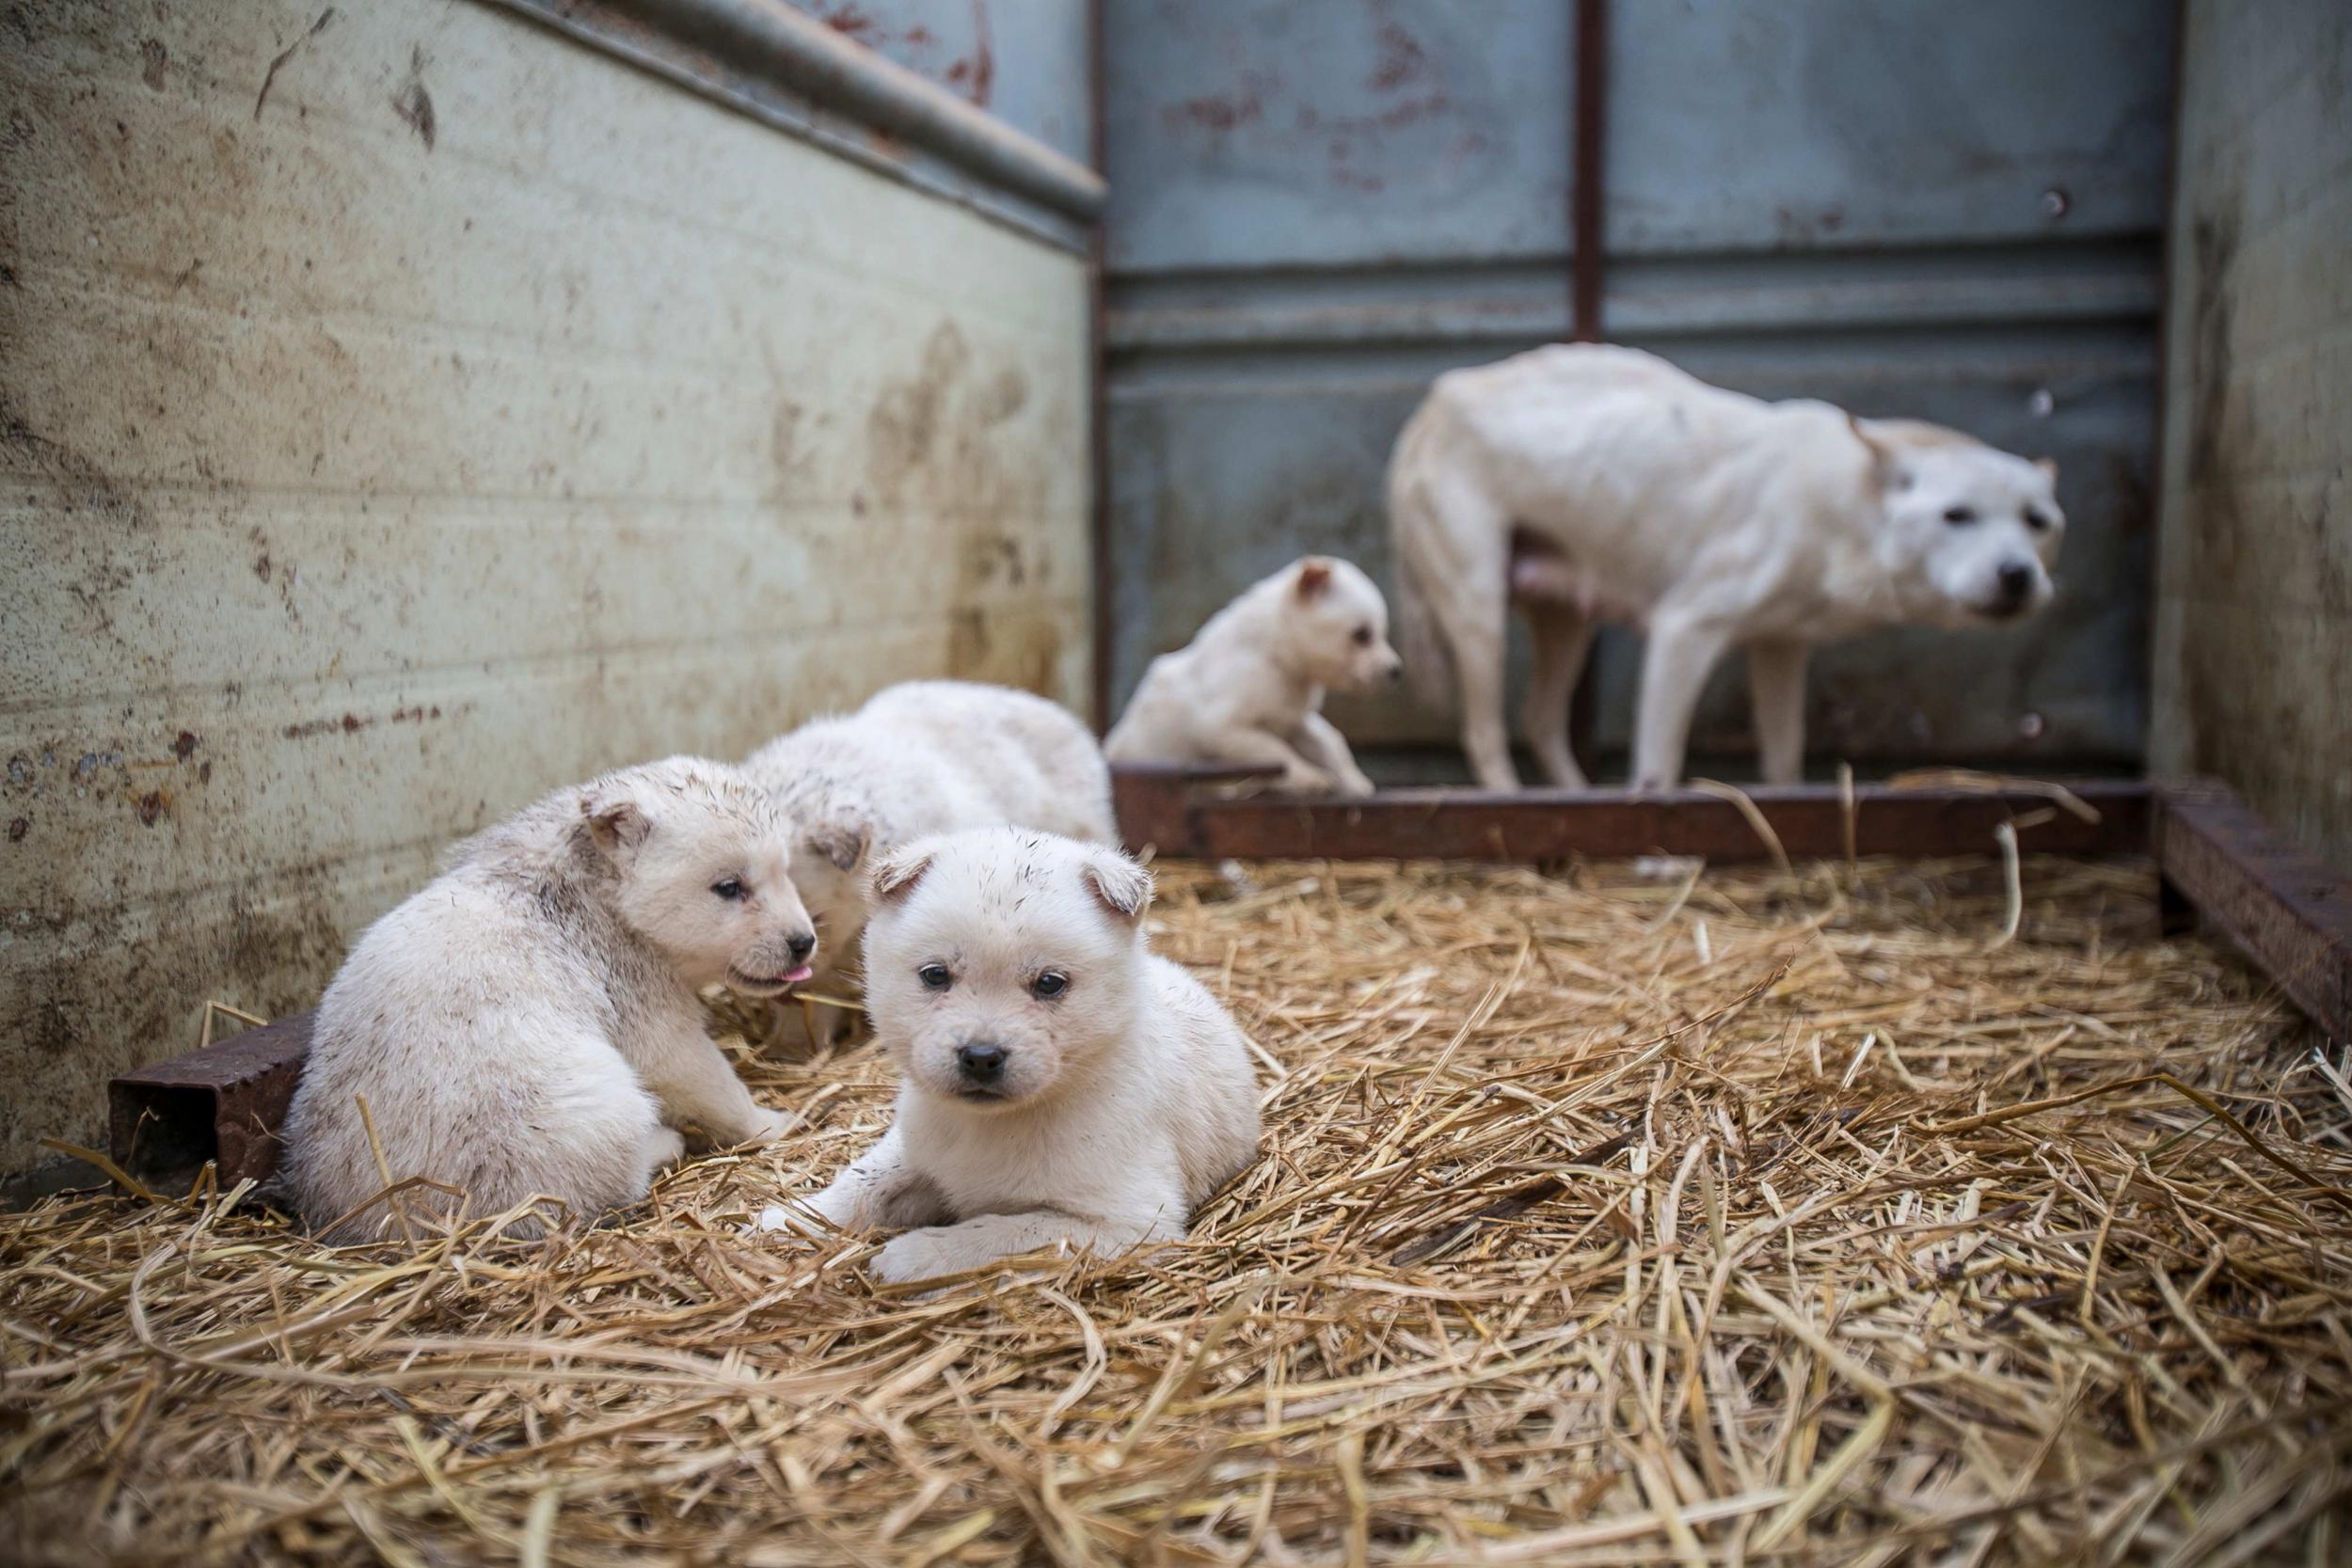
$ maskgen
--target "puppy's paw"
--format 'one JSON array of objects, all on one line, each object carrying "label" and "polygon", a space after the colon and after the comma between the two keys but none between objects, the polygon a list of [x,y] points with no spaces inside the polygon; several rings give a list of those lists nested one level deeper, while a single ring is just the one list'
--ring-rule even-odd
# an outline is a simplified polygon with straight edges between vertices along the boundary
[{"label": "puppy's paw", "polygon": [[644,1148],[648,1170],[657,1172],[676,1164],[685,1158],[686,1147],[682,1135],[676,1129],[660,1125],[647,1134]]},{"label": "puppy's paw", "polygon": [[830,1232],[802,1209],[787,1205],[772,1204],[762,1208],[749,1230],[759,1233],[778,1233],[801,1241],[821,1240]]},{"label": "puppy's paw", "polygon": [[950,1235],[950,1227],[934,1227],[905,1232],[885,1244],[871,1261],[870,1268],[876,1277],[887,1283],[908,1283],[961,1273],[992,1261],[991,1257],[977,1253],[966,1243]]},{"label": "puppy's paw", "polygon": [[789,1113],[762,1109],[739,1141],[746,1144],[762,1145],[778,1140],[797,1125],[798,1118]]},{"label": "puppy's paw", "polygon": [[1338,782],[1331,773],[1320,768],[1302,764],[1286,768],[1280,782],[1280,788],[1287,793],[1300,795],[1326,795],[1333,793],[1338,788]]},{"label": "puppy's paw", "polygon": [[1375,785],[1370,778],[1359,770],[1352,769],[1339,777],[1337,787],[1340,794],[1351,798],[1362,798],[1375,794]]}]

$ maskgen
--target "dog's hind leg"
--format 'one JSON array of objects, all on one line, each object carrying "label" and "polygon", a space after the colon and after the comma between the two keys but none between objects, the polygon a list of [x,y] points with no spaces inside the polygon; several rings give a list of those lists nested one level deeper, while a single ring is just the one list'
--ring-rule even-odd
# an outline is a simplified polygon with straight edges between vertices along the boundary
[{"label": "dog's hind leg", "polygon": [[1804,683],[1808,648],[1801,641],[1773,640],[1752,642],[1746,650],[1753,723],[1758,740],[1761,779],[1767,784],[1792,784],[1802,780],[1804,724]]},{"label": "dog's hind leg", "polygon": [[1568,737],[1569,705],[1596,632],[1593,621],[1572,610],[1551,603],[1522,602],[1520,606],[1533,636],[1533,674],[1522,710],[1523,735],[1548,781],[1557,787],[1581,789],[1588,782],[1573,755]]}]

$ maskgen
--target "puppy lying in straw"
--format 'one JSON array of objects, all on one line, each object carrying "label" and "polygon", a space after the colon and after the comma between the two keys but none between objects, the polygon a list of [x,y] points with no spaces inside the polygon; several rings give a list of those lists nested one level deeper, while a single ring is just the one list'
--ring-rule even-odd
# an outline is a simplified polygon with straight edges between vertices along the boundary
[{"label": "puppy lying in straw", "polygon": [[1441,376],[1398,438],[1388,484],[1399,575],[1399,618],[1417,680],[1435,701],[1449,659],[1459,689],[1463,745],[1481,785],[1517,788],[1502,706],[1508,611],[1516,603],[1534,633],[1534,669],[1524,710],[1524,736],[1551,784],[1581,788],[1585,781],[1566,740],[1568,703],[1597,623],[1640,625],[1648,635],[1635,721],[1633,783],[1646,788],[1678,782],[1694,705],[1710,669],[1731,646],[1744,647],[1766,783],[1795,783],[1804,758],[1804,673],[1810,646],[1904,622],[1954,626],[2017,621],[2047,602],[2063,520],[2054,496],[2055,469],[1918,420],[1859,420],[1823,402],[1768,402],[1707,385],[1647,353],[1600,345],[1555,345]]},{"label": "puppy lying in straw", "polygon": [[[642,1199],[655,1171],[682,1155],[681,1125],[694,1122],[722,1145],[771,1140],[788,1119],[756,1105],[707,1033],[698,987],[717,981],[754,994],[777,993],[806,976],[817,938],[788,873],[792,835],[769,796],[726,765],[682,756],[609,773],[585,785],[560,790],[451,851],[442,876],[367,929],[323,998],[310,1056],[286,1120],[285,1185],[305,1219],[338,1240],[381,1235],[395,1222],[389,1206],[370,1201],[389,1183],[422,1177],[417,1205],[445,1213],[461,1189],[472,1216],[495,1214],[545,1194],[584,1217]],[[537,1234],[540,1219],[525,1215],[510,1232]]]},{"label": "puppy lying in straw", "polygon": [[[744,770],[772,794],[799,830],[793,846],[792,875],[824,941],[808,991],[838,995],[843,982],[836,971],[855,954],[869,908],[863,875],[874,859],[917,837],[985,826],[1010,825],[1104,843],[1116,842],[1107,768],[1092,733],[1067,709],[1029,692],[975,682],[920,681],[889,686],[850,715],[817,720],[768,744],[745,762]],[[818,1006],[809,1020],[815,1045],[832,1041],[848,1020],[841,1008]]]},{"label": "puppy lying in straw", "polygon": [[[1192,1210],[1254,1157],[1260,1120],[1247,1044],[1224,1008],[1183,969],[1150,953],[1139,927],[1152,889],[1148,873],[1119,852],[1061,838],[1001,828],[919,841],[884,860],[872,875],[876,908],[866,934],[866,991],[878,1038],[903,1072],[894,1126],[804,1209],[841,1228],[911,1227],[882,1248],[873,1270],[894,1283],[956,1274],[1041,1246],[1065,1245],[1104,1253],[1183,1235]],[[808,1228],[796,1213],[772,1206],[760,1218],[767,1228]]]},{"label": "puppy lying in straw", "polygon": [[1154,659],[1104,748],[1117,762],[1223,763],[1280,768],[1279,788],[1295,793],[1369,795],[1375,786],[1358,767],[1344,737],[1320,712],[1326,689],[1365,690],[1401,679],[1403,664],[1389,642],[1387,604],[1369,578],[1347,561],[1309,556],[1254,585],[1207,622],[1188,646]]}]

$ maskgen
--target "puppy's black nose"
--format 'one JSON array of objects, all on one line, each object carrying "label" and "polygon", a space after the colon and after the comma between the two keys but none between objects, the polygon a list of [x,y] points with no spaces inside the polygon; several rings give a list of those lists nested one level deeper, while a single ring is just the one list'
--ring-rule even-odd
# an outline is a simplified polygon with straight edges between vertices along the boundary
[{"label": "puppy's black nose", "polygon": [[1405,670],[1401,660],[1397,660],[1389,665],[1388,677],[1392,684],[1403,681]]},{"label": "puppy's black nose", "polygon": [[813,932],[801,932],[789,937],[787,944],[791,957],[796,963],[806,959],[817,946],[817,939]]},{"label": "puppy's black nose", "polygon": [[2004,610],[2012,610],[2023,606],[2030,595],[2034,574],[2029,566],[2014,561],[2001,564],[1996,573],[1997,601]]},{"label": "puppy's black nose", "polygon": [[1000,1078],[1008,1053],[1004,1048],[992,1042],[975,1042],[959,1047],[956,1055],[959,1069],[962,1076],[974,1083],[982,1085],[993,1084]]}]

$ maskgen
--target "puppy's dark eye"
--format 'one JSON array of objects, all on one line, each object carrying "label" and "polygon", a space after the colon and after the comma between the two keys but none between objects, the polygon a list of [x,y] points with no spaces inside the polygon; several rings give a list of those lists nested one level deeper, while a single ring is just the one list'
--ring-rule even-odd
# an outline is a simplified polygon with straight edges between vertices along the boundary
[{"label": "puppy's dark eye", "polygon": [[1369,646],[1373,641],[1374,635],[1372,628],[1367,625],[1355,629],[1352,634],[1352,641],[1358,646]]},{"label": "puppy's dark eye", "polygon": [[1974,509],[1966,506],[1953,506],[1945,511],[1943,517],[1947,524],[1962,526],[1972,524],[1978,520],[1978,515]]},{"label": "puppy's dark eye", "polygon": [[1035,977],[1030,986],[1031,994],[1041,1000],[1050,1000],[1059,996],[1069,988],[1069,978],[1062,973],[1049,970],[1041,973]]},{"label": "puppy's dark eye", "polygon": [[943,992],[952,985],[952,974],[943,965],[935,962],[923,965],[917,972],[918,978],[927,990]]},{"label": "puppy's dark eye", "polygon": [[2024,513],[2024,519],[2027,527],[2034,531],[2045,531],[2053,526],[2054,520],[2050,515],[2037,509],[2029,508]]},{"label": "puppy's dark eye", "polygon": [[710,888],[711,893],[723,900],[734,901],[740,900],[745,895],[746,890],[740,879],[736,878],[728,878],[715,883]]}]

